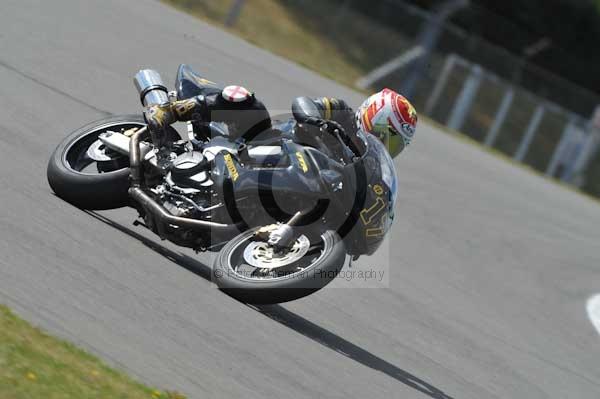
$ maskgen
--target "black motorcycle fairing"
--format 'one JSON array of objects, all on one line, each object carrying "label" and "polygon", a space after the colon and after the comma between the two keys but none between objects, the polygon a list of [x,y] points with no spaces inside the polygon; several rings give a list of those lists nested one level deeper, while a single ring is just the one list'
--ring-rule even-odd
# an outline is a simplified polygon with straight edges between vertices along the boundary
[{"label": "black motorcycle fairing", "polygon": [[175,85],[177,93],[177,99],[182,100],[194,97],[200,95],[208,95],[221,92],[223,90],[222,86],[203,77],[194,71],[192,69],[189,65],[181,64],[178,69],[176,77]]},{"label": "black motorcycle fairing", "polygon": [[[309,210],[315,207],[319,200],[328,200],[327,190],[320,176],[320,171],[310,155],[306,152],[305,148],[289,140],[281,140],[281,154],[271,160],[274,166],[266,167],[248,162],[241,162],[239,156],[223,151],[216,155],[214,162],[213,179],[217,187],[223,186],[222,196],[230,199],[226,204],[234,220],[238,217],[249,225],[253,225],[254,220],[246,220],[251,212],[250,217],[259,221],[287,221],[297,210]],[[250,208],[244,210],[238,199],[242,199]]]},{"label": "black motorcycle fairing", "polygon": [[[327,226],[335,229],[348,244],[347,249],[351,255],[372,254],[380,246],[392,222],[397,186],[393,162],[382,143],[373,136],[360,133],[365,143],[366,150],[362,157],[349,165],[342,165],[315,148],[298,144],[287,138],[288,134],[284,132],[280,142],[282,150],[267,166],[244,161],[236,155],[224,151],[218,154],[214,162],[213,179],[217,188],[221,187],[220,195],[224,199],[233,222],[244,222],[250,226],[257,222],[262,223],[266,220],[277,221],[287,221],[297,210],[308,211],[319,208],[319,212],[313,212],[312,222],[321,217],[327,219]],[[248,220],[249,213],[256,220]],[[243,204],[237,200],[243,199]]]},{"label": "black motorcycle fairing", "polygon": [[373,254],[381,244],[390,227],[394,217],[394,208],[397,195],[397,179],[394,167],[393,161],[384,145],[374,136],[370,134],[359,132],[358,134],[364,139],[367,149],[363,156],[355,162],[345,166],[345,191],[347,195],[343,197],[344,207],[351,210],[344,224],[337,232],[351,244],[347,246],[351,255]]},{"label": "black motorcycle fairing", "polygon": [[[323,189],[321,196],[330,199],[335,212],[329,214],[328,223],[336,228],[337,233],[348,243],[347,248],[351,255],[373,254],[381,244],[391,225],[394,215],[394,208],[397,196],[397,178],[393,161],[384,145],[374,136],[359,130],[356,135],[362,149],[360,158],[349,164],[343,165],[324,153],[319,149],[308,146],[301,146],[309,161],[318,171],[318,178]],[[275,126],[284,131],[295,126],[276,124]]]}]

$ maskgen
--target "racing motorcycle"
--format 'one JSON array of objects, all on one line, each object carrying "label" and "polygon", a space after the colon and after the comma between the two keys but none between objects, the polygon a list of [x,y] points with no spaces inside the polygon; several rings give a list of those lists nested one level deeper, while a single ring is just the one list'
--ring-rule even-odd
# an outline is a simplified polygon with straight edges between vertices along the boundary
[{"label": "racing motorcycle", "polygon": [[[173,127],[167,127],[168,157],[159,157],[142,113],[135,115],[112,116],[89,124],[75,131],[60,143],[49,160],[47,175],[50,186],[59,197],[82,209],[101,210],[130,206],[138,211],[139,217],[133,222],[151,230],[161,238],[196,251],[218,251],[211,271],[218,288],[246,303],[277,303],[297,299],[315,292],[333,280],[349,258],[372,254],[380,245],[392,222],[397,185],[393,162],[382,143],[372,135],[358,131],[351,146],[347,134],[339,125],[333,130],[325,126],[309,128],[289,115],[272,121],[272,127],[262,134],[252,137],[230,137],[227,126],[216,122],[202,123],[198,121],[187,123],[187,137],[182,138]],[[222,87],[202,77],[185,64],[178,68],[174,91],[168,92],[157,71],[143,70],[135,75],[134,81],[144,106],[221,91]]]}]

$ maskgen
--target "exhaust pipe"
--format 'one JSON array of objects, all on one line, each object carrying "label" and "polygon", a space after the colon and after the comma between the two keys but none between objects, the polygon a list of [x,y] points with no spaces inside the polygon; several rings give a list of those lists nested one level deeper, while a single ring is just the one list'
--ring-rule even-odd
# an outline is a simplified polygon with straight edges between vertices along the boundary
[{"label": "exhaust pipe", "polygon": [[141,154],[140,143],[142,136],[147,132],[147,127],[145,126],[134,133],[131,137],[129,143],[130,172],[130,182],[131,186],[136,187],[140,187],[142,179],[141,160]]},{"label": "exhaust pipe", "polygon": [[157,71],[149,69],[141,70],[134,76],[134,83],[139,94],[142,105],[146,107],[150,105],[161,105],[169,102],[168,91],[160,75]]},{"label": "exhaust pipe", "polygon": [[153,215],[156,219],[156,226],[161,237],[165,235],[165,226],[169,224],[199,232],[206,233],[210,233],[220,238],[225,237],[233,237],[242,231],[242,227],[235,224],[224,224],[194,219],[175,216],[168,212],[164,207],[159,204],[140,187],[131,187],[129,190],[129,196],[142,206],[145,210]]},{"label": "exhaust pipe", "polygon": [[130,176],[131,186],[128,191],[129,196],[155,218],[158,232],[161,237],[165,236],[165,226],[168,224],[188,229],[199,232],[213,234],[220,238],[225,238],[233,237],[243,230],[243,226],[235,224],[224,224],[182,217],[174,216],[158,203],[141,188],[143,173],[141,162],[141,157],[140,140],[148,128],[144,127],[133,134],[129,143],[130,169]]}]

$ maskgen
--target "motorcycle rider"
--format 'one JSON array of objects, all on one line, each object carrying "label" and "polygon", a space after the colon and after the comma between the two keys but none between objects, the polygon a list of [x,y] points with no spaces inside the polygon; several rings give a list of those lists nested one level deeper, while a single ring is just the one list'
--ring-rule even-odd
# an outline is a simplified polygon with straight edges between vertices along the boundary
[{"label": "motorcycle rider", "polygon": [[[355,111],[342,99],[323,97],[318,98],[298,97],[292,102],[292,112],[299,125],[311,125],[323,129],[343,129],[351,140],[356,137],[356,131],[360,129],[377,137],[384,143],[392,157],[397,156],[411,141],[414,135],[418,117],[414,108],[407,99],[392,90],[386,88],[368,97]],[[206,95],[200,95],[190,98],[147,107],[144,112],[154,143],[160,147],[164,142],[166,135],[162,133],[171,124],[177,121],[200,121],[207,125],[210,121],[226,123],[230,137],[234,139],[240,137],[251,138],[271,128],[270,115],[262,102],[255,97],[254,93],[241,86],[227,86],[221,91]],[[352,141],[348,145],[352,147]]]},{"label": "motorcycle rider", "polygon": [[334,129],[337,122],[352,138],[358,129],[376,136],[383,142],[392,157],[398,156],[411,141],[414,135],[418,118],[416,111],[407,99],[390,89],[385,88],[367,98],[358,108],[355,113],[343,99],[324,97],[313,99],[306,97],[299,97],[294,100],[292,106],[293,115],[298,122],[318,125],[333,125]]}]

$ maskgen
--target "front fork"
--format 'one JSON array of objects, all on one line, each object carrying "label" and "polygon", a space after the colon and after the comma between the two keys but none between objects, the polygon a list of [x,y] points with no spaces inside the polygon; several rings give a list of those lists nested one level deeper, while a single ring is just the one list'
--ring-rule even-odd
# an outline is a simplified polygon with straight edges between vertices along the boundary
[{"label": "front fork", "polygon": [[310,224],[315,222],[323,217],[324,212],[327,208],[330,202],[328,199],[320,199],[315,207],[309,210],[298,211],[285,223],[268,226],[258,230],[256,234],[258,238],[272,246],[278,252],[291,247],[293,244],[302,234]]}]

